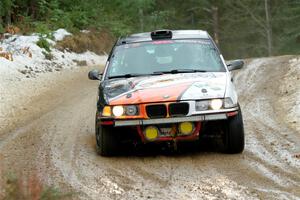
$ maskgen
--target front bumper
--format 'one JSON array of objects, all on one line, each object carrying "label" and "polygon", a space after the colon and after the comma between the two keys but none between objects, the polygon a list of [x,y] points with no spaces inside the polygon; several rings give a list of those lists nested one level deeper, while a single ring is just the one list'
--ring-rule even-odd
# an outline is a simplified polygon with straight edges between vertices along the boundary
[{"label": "front bumper", "polygon": [[114,122],[114,126],[116,127],[129,126],[141,126],[145,125],[162,124],[176,123],[185,122],[195,122],[204,121],[221,120],[225,120],[230,116],[236,115],[234,114],[237,113],[238,108],[232,108],[230,109],[225,109],[220,111],[216,111],[213,113],[204,113],[199,115],[180,117],[165,118],[149,119],[143,119],[123,120],[115,120]]}]

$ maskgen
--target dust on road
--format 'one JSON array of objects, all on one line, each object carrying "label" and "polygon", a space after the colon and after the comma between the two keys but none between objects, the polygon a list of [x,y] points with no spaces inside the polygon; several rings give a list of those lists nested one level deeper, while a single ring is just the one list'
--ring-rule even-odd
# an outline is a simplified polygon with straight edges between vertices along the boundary
[{"label": "dust on road", "polygon": [[283,90],[281,84],[283,78],[289,71],[289,60],[293,57],[286,56],[282,57],[250,60],[245,68],[235,74],[235,82],[239,94],[241,107],[243,112],[246,135],[246,146],[243,154],[235,155],[229,155],[213,152],[201,151],[195,152],[166,154],[159,152],[151,155],[137,156],[131,154],[113,158],[106,158],[98,156],[95,151],[94,123],[97,83],[87,79],[87,69],[76,70],[72,73],[69,71],[49,87],[30,101],[24,110],[14,111],[20,115],[8,119],[0,131],[0,151],[1,163],[4,168],[13,171],[22,171],[26,174],[36,171],[43,182],[60,187],[64,190],[70,190],[79,193],[73,198],[92,199],[211,199],[215,198],[226,199],[300,199],[300,160],[295,155],[300,154],[300,134],[297,128],[300,122],[290,124],[285,120],[289,117]]}]

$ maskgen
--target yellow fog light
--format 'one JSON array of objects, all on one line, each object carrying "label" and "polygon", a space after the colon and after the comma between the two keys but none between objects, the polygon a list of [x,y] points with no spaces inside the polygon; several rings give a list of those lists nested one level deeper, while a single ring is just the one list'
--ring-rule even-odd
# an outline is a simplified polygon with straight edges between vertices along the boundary
[{"label": "yellow fog light", "polygon": [[107,117],[111,116],[111,107],[110,106],[106,106],[103,108],[102,115],[103,116]]},{"label": "yellow fog light", "polygon": [[181,124],[180,122],[178,129],[179,127],[179,132],[182,134],[187,135],[192,133],[194,129],[194,124],[190,122],[182,122]]},{"label": "yellow fog light", "polygon": [[149,126],[145,129],[144,134],[145,132],[145,136],[148,140],[152,141],[155,140],[158,136],[159,131],[158,130],[155,126]]}]

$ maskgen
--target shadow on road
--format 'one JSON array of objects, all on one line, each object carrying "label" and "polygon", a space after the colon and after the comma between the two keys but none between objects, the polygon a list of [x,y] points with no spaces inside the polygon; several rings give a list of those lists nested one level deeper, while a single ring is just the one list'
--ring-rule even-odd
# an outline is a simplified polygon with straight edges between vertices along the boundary
[{"label": "shadow on road", "polygon": [[[160,155],[167,156],[172,156],[170,157],[177,156],[175,157],[182,156],[187,156],[208,153],[222,153],[219,147],[214,142],[206,139],[200,141],[180,142],[176,144],[173,142],[156,143],[152,143],[142,144],[143,143],[134,144],[126,143],[121,145],[117,157],[145,157],[162,156]],[[95,143],[93,147],[96,151]]]}]

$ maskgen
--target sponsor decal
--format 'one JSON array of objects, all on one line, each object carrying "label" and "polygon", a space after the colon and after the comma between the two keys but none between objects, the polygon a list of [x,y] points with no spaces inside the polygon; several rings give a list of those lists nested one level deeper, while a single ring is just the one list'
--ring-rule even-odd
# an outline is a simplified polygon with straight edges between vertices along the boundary
[{"label": "sponsor decal", "polygon": [[189,74],[191,73],[181,74],[174,74],[151,77],[135,78],[128,79],[124,80],[120,80],[114,83],[109,84],[109,88],[110,96],[109,102],[113,105],[120,104],[129,104],[149,102],[164,101],[189,100],[195,99],[216,98],[220,98],[224,97],[226,82],[226,73],[212,73],[197,73]]}]

